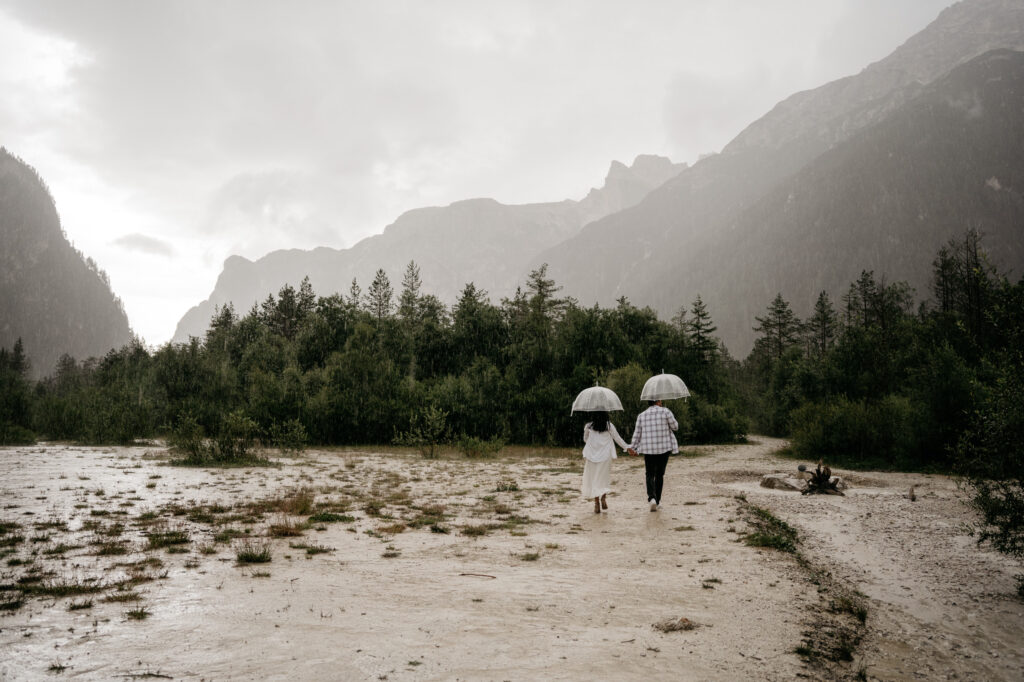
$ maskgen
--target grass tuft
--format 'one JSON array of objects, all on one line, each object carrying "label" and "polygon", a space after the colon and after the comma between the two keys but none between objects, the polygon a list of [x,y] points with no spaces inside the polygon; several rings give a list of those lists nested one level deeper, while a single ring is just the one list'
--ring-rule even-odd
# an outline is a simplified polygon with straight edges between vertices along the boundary
[{"label": "grass tuft", "polygon": [[128,546],[123,542],[103,542],[97,546],[95,553],[98,556],[118,556],[128,554]]},{"label": "grass tuft", "polygon": [[21,608],[24,604],[23,598],[17,598],[15,599],[0,602],[0,611],[15,611]]},{"label": "grass tuft", "polygon": [[798,538],[797,531],[790,525],[774,516],[771,512],[763,508],[747,504],[743,508],[747,513],[747,521],[754,530],[743,538],[745,543],[750,546],[774,549],[789,553],[796,553],[796,545]]},{"label": "grass tuft", "polygon": [[323,545],[311,545],[303,543],[290,543],[289,546],[294,549],[304,549],[307,556],[311,556],[324,553],[329,553],[335,551],[334,548]]},{"label": "grass tuft", "polygon": [[236,551],[236,557],[239,564],[267,563],[272,560],[272,553],[269,543],[258,542],[254,540],[244,540]]},{"label": "grass tuft", "polygon": [[125,616],[131,620],[144,620],[153,614],[143,605],[137,605],[135,608],[125,611]]},{"label": "grass tuft", "polygon": [[151,550],[189,543],[190,539],[187,531],[180,529],[168,529],[161,531],[157,531],[147,534],[147,549]]},{"label": "grass tuft", "polygon": [[273,537],[298,537],[304,535],[304,525],[296,523],[290,519],[286,518],[282,518],[278,522],[270,524],[268,528],[268,534]]},{"label": "grass tuft", "polygon": [[330,512],[320,512],[309,516],[309,523],[336,523],[334,522],[351,523],[357,520],[355,517],[349,515]]}]

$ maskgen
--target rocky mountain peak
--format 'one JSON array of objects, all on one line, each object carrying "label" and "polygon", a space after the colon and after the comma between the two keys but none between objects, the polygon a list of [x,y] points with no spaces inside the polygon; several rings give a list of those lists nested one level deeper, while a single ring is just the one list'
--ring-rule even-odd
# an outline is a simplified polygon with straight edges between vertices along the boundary
[{"label": "rocky mountain peak", "polygon": [[822,151],[846,139],[854,133],[883,119],[918,94],[921,88],[960,65],[991,50],[1001,48],[1024,50],[1024,3],[1020,0],[963,0],[942,11],[934,21],[885,58],[868,66],[858,74],[834,81],[815,89],[797,93],[779,103],[767,115],[750,125],[724,148],[723,153],[739,153],[752,148],[777,149],[795,143]]}]

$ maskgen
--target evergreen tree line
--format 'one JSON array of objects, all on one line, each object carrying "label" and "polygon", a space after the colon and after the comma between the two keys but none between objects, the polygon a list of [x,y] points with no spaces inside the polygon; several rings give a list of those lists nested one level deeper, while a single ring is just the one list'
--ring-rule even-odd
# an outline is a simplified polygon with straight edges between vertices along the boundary
[{"label": "evergreen tree line", "polygon": [[398,441],[440,414],[447,437],[522,444],[571,445],[578,442],[584,416],[570,416],[570,406],[577,392],[598,382],[617,390],[628,410],[618,420],[628,434],[638,411],[640,388],[649,376],[662,370],[684,376],[695,397],[676,406],[684,442],[731,441],[744,438],[748,425],[728,377],[734,363],[713,335],[715,328],[700,297],[668,323],[621,298],[614,308],[584,307],[563,296],[544,266],[531,273],[524,288],[496,305],[470,282],[450,309],[434,296],[422,293],[419,266],[410,262],[397,293],[382,269],[364,292],[354,279],[348,293],[317,297],[306,278],[297,288],[287,285],[240,317],[230,305],[218,309],[203,340],[164,345],[152,353],[137,341],[97,359],[62,358],[52,376],[30,385],[23,367],[3,365],[2,380],[16,385],[0,419],[11,427],[4,443],[33,435],[92,443],[129,442],[137,438],[179,433],[215,438],[224,431],[238,432],[240,423],[269,441],[295,439],[296,433],[316,444],[380,444]]},{"label": "evergreen tree line", "polygon": [[712,317],[699,296],[668,322],[622,298],[614,308],[584,307],[563,296],[544,266],[531,273],[524,289],[495,305],[470,282],[450,309],[433,295],[423,294],[418,266],[409,263],[397,294],[382,270],[364,292],[354,279],[349,293],[317,297],[306,279],[297,289],[287,285],[240,317],[230,305],[217,310],[204,339],[162,346],[152,353],[137,342],[83,363],[65,356],[52,376],[32,384],[21,346],[0,352],[0,438],[7,442],[39,436],[96,443],[119,442],[165,434],[185,423],[211,437],[242,420],[263,436],[301,433],[315,444],[387,444],[422,425],[429,408],[436,433],[521,444],[576,445],[583,417],[570,417],[569,407],[577,392],[598,382],[618,392],[627,411],[613,417],[628,434],[641,407],[638,397],[645,378],[662,370],[683,376],[694,397],[675,405],[683,442],[721,442],[742,439],[748,431],[791,437],[795,454],[842,465],[945,470],[970,462],[1020,461],[1020,440],[993,441],[991,422],[1004,420],[1000,433],[1017,433],[1020,418],[1007,413],[1006,396],[1021,385],[1024,312],[1024,281],[1013,284],[988,263],[978,234],[970,231],[941,249],[934,261],[930,300],[914,307],[914,292],[903,282],[889,283],[865,271],[836,304],[822,291],[810,317],[801,322],[780,294],[756,320],[754,349],[742,363],[733,360],[716,337]]},{"label": "evergreen tree line", "polygon": [[[822,291],[808,320],[800,321],[783,298],[778,295],[755,327],[760,335],[744,365],[740,381],[755,428],[762,433],[791,436],[795,453],[810,460],[825,457],[834,463],[887,468],[953,470],[965,462],[983,416],[1004,409],[1005,387],[1019,381],[1022,365],[1021,332],[1024,321],[1024,279],[1014,285],[988,262],[977,232],[970,232],[944,246],[934,259],[930,299],[914,308],[914,291],[904,282],[888,283],[865,270],[836,304]],[[1005,458],[1020,460],[1021,438],[999,444]]]}]

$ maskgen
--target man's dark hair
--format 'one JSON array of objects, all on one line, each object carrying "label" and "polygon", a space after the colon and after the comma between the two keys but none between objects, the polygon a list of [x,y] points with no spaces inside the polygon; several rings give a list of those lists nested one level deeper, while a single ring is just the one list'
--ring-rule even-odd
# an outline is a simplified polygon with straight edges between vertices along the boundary
[{"label": "man's dark hair", "polygon": [[591,426],[592,430],[599,432],[606,432],[609,419],[608,413],[603,411],[594,413]]},{"label": "man's dark hair", "polygon": [[649,400],[647,401],[649,406],[653,406],[657,404],[661,400]]}]

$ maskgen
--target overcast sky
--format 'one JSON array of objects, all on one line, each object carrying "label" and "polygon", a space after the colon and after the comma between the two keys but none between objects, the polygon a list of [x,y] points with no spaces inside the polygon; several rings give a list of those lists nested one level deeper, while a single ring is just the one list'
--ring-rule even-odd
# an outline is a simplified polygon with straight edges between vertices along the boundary
[{"label": "overcast sky", "polygon": [[509,204],[579,198],[601,183],[611,159],[630,163],[637,154],[653,153],[692,163],[700,154],[716,151],[785,96],[855,72],[883,57],[930,22],[951,0],[681,0],[613,2],[592,0],[348,2],[334,1],[0,0],[0,144],[35,167],[48,183],[70,240],[107,271],[137,333],[152,345],[167,341],[184,311],[210,294],[225,257],[235,253],[254,259],[279,248],[346,247],[381,230],[407,209],[487,196]]}]

